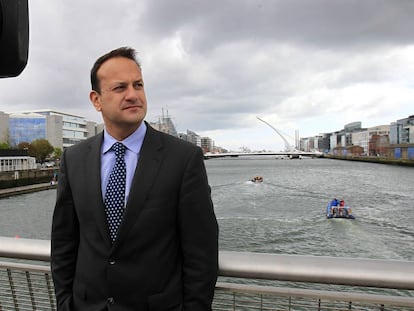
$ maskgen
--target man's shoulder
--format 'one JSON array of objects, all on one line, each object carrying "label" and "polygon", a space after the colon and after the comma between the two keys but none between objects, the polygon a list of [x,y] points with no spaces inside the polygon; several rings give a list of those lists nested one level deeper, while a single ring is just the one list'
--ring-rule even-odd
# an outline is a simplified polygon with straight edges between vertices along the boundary
[{"label": "man's shoulder", "polygon": [[96,144],[100,144],[102,140],[103,135],[102,133],[98,133],[97,135],[90,137],[86,139],[71,146],[66,148],[65,151],[65,152],[70,153],[77,153],[83,151],[81,150],[86,150],[90,149],[90,147]]},{"label": "man's shoulder", "polygon": [[165,147],[171,147],[187,149],[195,149],[199,148],[199,147],[178,137],[162,132],[153,128],[148,129],[148,134],[159,138],[162,142]]}]

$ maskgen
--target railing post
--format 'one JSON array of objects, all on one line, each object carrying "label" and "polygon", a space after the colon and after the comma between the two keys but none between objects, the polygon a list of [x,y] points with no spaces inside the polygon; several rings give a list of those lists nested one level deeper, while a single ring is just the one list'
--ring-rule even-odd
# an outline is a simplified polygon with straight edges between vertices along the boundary
[{"label": "railing post", "polygon": [[260,297],[260,310],[262,311],[263,309],[263,294],[261,294]]},{"label": "railing post", "polygon": [[49,274],[47,273],[46,272],[45,276],[47,287],[49,299],[50,307],[51,305],[52,310],[56,310],[55,299],[55,295],[52,284],[51,278]]},{"label": "railing post", "polygon": [[26,279],[28,284],[28,288],[31,302],[33,309],[34,310],[36,310],[36,303],[35,301],[33,288],[30,276],[30,272],[29,271],[25,271]]},{"label": "railing post", "polygon": [[12,273],[10,269],[7,269],[8,280],[9,282],[10,288],[12,295],[13,302],[15,310],[17,311],[19,310],[19,306],[18,305],[16,293],[14,285]]}]

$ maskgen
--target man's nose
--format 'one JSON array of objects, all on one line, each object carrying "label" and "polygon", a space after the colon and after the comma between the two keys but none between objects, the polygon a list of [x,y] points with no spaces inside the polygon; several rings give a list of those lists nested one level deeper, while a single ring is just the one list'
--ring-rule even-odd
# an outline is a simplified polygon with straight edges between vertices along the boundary
[{"label": "man's nose", "polygon": [[136,100],[137,98],[137,90],[135,89],[133,85],[129,85],[126,90],[126,96],[125,94],[126,99],[131,100]]}]

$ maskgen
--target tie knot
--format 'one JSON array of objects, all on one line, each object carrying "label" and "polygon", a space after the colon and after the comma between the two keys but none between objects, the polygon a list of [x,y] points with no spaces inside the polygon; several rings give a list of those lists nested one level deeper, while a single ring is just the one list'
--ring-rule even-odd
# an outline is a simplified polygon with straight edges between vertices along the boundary
[{"label": "tie knot", "polygon": [[112,145],[111,149],[114,150],[115,154],[117,158],[122,157],[124,156],[126,148],[125,145],[119,142],[117,142]]}]

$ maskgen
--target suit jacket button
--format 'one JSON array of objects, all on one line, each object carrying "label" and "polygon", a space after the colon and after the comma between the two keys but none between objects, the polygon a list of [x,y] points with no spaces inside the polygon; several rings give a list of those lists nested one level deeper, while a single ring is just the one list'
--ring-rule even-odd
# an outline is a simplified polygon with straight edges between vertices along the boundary
[{"label": "suit jacket button", "polygon": [[110,304],[114,304],[114,302],[115,302],[113,297],[109,297],[108,299],[107,297],[107,302]]},{"label": "suit jacket button", "polygon": [[110,259],[109,262],[110,265],[115,265],[116,261],[114,259]]}]

